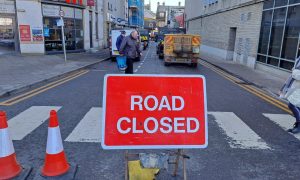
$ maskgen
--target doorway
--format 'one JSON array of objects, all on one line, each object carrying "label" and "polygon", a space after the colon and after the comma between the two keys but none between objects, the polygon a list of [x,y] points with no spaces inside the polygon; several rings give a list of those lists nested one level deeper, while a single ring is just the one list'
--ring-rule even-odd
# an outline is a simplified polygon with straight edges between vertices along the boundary
[{"label": "doorway", "polygon": [[90,44],[90,48],[93,48],[93,24],[92,21],[93,23],[92,18],[92,12],[89,12],[89,32]]},{"label": "doorway", "polygon": [[237,28],[235,27],[231,27],[229,33],[228,47],[227,51],[227,55],[226,59],[228,60],[233,61],[234,53],[236,38]]}]

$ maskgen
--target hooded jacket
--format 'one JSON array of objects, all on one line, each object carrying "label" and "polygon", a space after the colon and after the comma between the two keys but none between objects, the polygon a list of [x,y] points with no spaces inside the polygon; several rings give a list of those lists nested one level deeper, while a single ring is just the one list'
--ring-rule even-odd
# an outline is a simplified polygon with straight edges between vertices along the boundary
[{"label": "hooded jacket", "polygon": [[141,53],[140,49],[140,45],[136,39],[135,39],[130,35],[128,36],[126,36],[123,40],[120,47],[120,54],[124,55],[128,58],[133,59],[137,58],[140,53]]}]

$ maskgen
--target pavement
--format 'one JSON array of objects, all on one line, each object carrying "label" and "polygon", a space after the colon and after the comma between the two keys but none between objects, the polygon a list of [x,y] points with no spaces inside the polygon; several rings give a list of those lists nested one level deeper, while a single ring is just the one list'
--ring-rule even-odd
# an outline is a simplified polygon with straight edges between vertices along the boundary
[{"label": "pavement", "polygon": [[67,61],[65,64],[63,55],[31,55],[9,54],[5,54],[0,56],[0,97],[10,95],[17,92],[22,91],[44,82],[57,78],[78,70],[102,61],[109,58],[109,49],[103,49],[96,52],[90,53],[79,53],[67,54]]},{"label": "pavement", "polygon": [[288,77],[277,75],[279,74],[270,74],[269,72],[265,72],[260,70],[253,69],[241,64],[236,63],[232,61],[228,61],[220,60],[214,58],[210,58],[210,57],[202,53],[201,58],[201,59],[225,71],[247,82],[251,83],[264,90],[276,96],[277,96],[279,91],[285,82],[287,78]]}]

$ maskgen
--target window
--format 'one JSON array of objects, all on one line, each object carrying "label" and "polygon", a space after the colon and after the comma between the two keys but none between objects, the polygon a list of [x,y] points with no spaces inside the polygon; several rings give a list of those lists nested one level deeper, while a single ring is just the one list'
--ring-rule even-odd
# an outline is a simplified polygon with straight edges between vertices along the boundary
[{"label": "window", "polygon": [[300,28],[299,24],[300,22],[300,5],[292,7],[290,7],[288,11],[287,17],[286,28],[285,32],[283,45],[282,52],[282,58],[293,60],[296,58],[297,52],[297,47],[299,38]]},{"label": "window", "polygon": [[265,54],[267,54],[268,47],[269,41],[270,30],[272,17],[272,10],[267,10],[269,11],[264,11],[263,14],[261,27],[260,38],[259,42],[258,53]]},{"label": "window", "polygon": [[275,58],[268,57],[267,60],[267,64],[273,65],[274,66],[278,66],[279,64],[279,59],[275,59]]},{"label": "window", "polygon": [[264,63],[266,63],[266,56],[258,55],[257,57],[257,61]]},{"label": "window", "polygon": [[164,13],[161,13],[159,14],[162,19],[164,17]]},{"label": "window", "polygon": [[263,9],[266,9],[273,8],[274,4],[274,0],[265,0],[264,3]]},{"label": "window", "polygon": [[275,0],[275,7],[284,6],[288,4],[288,0]]},{"label": "window", "polygon": [[300,0],[289,0],[289,4],[293,4],[300,3]]},{"label": "window", "polygon": [[[69,50],[74,50],[83,49],[83,23],[82,16],[83,18],[82,10],[80,9],[74,9],[73,13],[68,15],[70,16],[69,17],[65,17],[64,20],[64,26],[66,41],[66,49]],[[62,39],[61,28],[57,26],[57,21],[60,17],[52,17],[44,16],[43,21],[44,19],[44,32],[49,32],[45,37],[45,50],[49,52],[50,51],[62,51]]]},{"label": "window", "polygon": [[280,56],[280,52],[281,46],[282,38],[284,27],[286,11],[286,8],[281,8],[279,9],[275,9],[274,11],[271,34],[269,50],[269,55],[273,56],[278,57]]}]

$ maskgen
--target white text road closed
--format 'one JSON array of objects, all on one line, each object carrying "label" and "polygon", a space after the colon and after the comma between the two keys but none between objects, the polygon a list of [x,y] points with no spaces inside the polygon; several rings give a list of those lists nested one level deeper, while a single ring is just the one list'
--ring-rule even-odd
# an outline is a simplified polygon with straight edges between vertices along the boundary
[{"label": "white text road closed", "polygon": [[207,145],[207,118],[205,77],[199,76],[162,76],[140,75],[132,75],[128,76],[120,75],[109,75],[105,77],[104,93],[102,131],[102,145],[104,149],[147,149],[170,148],[205,148]]}]

